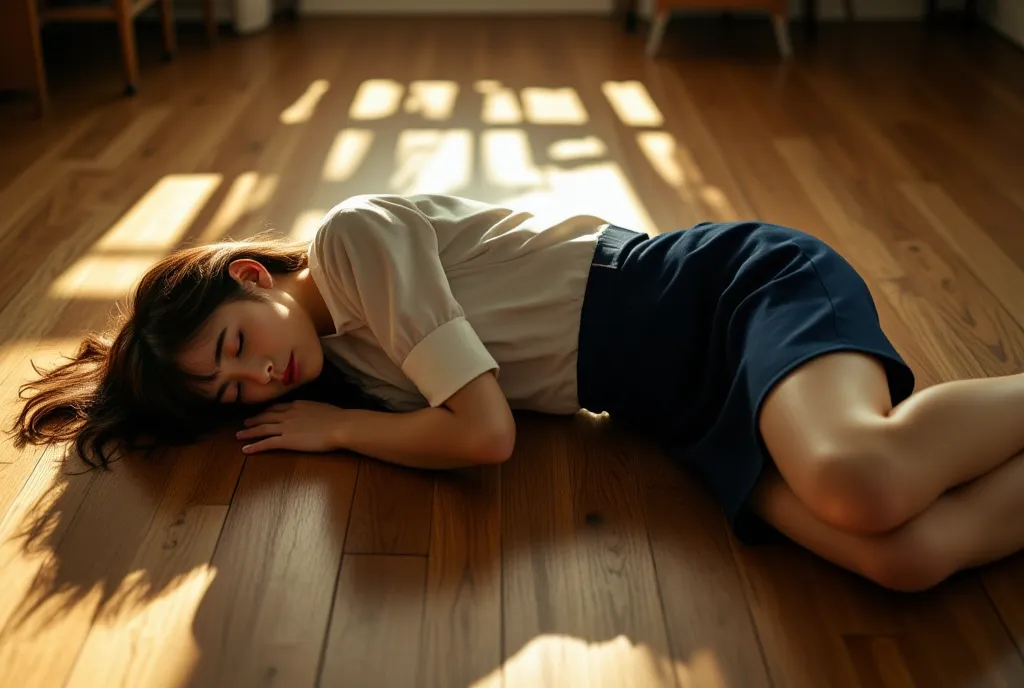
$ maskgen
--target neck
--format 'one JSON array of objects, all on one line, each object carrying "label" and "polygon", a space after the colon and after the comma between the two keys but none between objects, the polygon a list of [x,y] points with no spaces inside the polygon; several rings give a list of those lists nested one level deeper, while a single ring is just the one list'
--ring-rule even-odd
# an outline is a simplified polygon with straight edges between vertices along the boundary
[{"label": "neck", "polygon": [[279,287],[293,298],[297,304],[307,312],[311,318],[319,336],[327,336],[335,334],[336,330],[333,318],[308,268],[278,278]]}]

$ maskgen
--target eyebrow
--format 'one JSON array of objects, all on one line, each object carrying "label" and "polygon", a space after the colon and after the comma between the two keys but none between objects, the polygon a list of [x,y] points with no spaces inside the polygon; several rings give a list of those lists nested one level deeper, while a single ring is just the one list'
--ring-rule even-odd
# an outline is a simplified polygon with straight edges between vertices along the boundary
[{"label": "eyebrow", "polygon": [[[219,371],[222,355],[223,346],[227,330],[226,326],[220,333],[217,340],[215,350],[215,371]],[[227,389],[229,382],[224,382],[218,390],[216,397],[216,401],[220,403]]]}]

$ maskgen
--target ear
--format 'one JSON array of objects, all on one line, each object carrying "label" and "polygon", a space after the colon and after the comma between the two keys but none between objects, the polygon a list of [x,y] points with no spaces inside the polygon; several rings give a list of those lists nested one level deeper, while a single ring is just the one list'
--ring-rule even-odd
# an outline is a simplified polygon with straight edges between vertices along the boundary
[{"label": "ear", "polygon": [[230,264],[228,270],[231,277],[243,285],[248,284],[266,289],[273,287],[273,278],[269,271],[258,261],[250,259],[237,259]]}]

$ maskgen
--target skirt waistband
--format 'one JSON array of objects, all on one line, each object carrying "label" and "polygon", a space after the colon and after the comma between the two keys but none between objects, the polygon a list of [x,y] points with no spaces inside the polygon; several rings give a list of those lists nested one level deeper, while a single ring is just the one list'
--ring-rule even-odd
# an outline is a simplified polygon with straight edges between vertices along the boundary
[{"label": "skirt waistband", "polygon": [[586,286],[581,316],[577,373],[579,402],[582,407],[594,413],[606,412],[614,399],[608,398],[616,386],[614,378],[615,371],[622,370],[625,366],[608,364],[619,358],[629,355],[629,350],[619,346],[616,335],[621,336],[621,311],[628,293],[619,280],[623,260],[638,243],[648,239],[647,234],[608,224],[598,239]]},{"label": "skirt waistband", "polygon": [[621,266],[621,258],[624,254],[628,255],[628,251],[624,251],[627,247],[632,249],[632,244],[648,238],[646,234],[609,224],[598,238],[596,252],[591,266],[611,267],[617,269]]}]

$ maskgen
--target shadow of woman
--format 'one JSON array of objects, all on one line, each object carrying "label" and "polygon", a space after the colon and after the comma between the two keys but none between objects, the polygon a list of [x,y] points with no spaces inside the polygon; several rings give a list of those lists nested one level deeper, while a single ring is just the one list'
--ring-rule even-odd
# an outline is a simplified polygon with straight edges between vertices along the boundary
[{"label": "shadow of woman", "polygon": [[[520,414],[516,455],[502,466],[447,472],[423,481],[433,494],[429,555],[422,556],[347,554],[345,546],[361,459],[345,454],[318,456],[281,453],[243,459],[229,430],[202,443],[149,457],[128,456],[105,471],[77,472],[54,452],[45,453],[22,494],[39,498],[13,510],[3,524],[3,573],[8,620],[0,636],[0,654],[18,653],[15,675],[31,675],[37,684],[86,677],[111,683],[129,676],[148,685],[216,685],[272,679],[288,684],[347,684],[386,676],[396,684],[484,685],[502,678],[526,685],[571,684],[586,677],[623,685],[641,678],[649,684],[768,685],[766,663],[776,671],[785,657],[817,657],[802,670],[811,682],[857,658],[858,644],[845,649],[844,628],[834,615],[892,642],[912,662],[916,645],[938,633],[927,621],[977,612],[937,596],[911,601],[880,591],[784,544],[751,551],[737,546],[718,512],[690,477],[657,449],[609,420],[582,414],[566,419]],[[943,675],[969,677],[992,669],[984,656],[960,654],[943,661]]]},{"label": "shadow of woman", "polygon": [[519,413],[516,456],[501,466],[444,473],[436,479],[429,554],[425,561],[384,562],[385,557],[346,556],[342,563],[320,679],[327,685],[379,680],[391,684],[488,685],[504,678],[518,685],[568,685],[600,680],[612,684],[672,685],[680,680],[731,685],[765,685],[765,671],[722,519],[696,486],[658,450],[605,419],[583,414],[566,419]]}]

